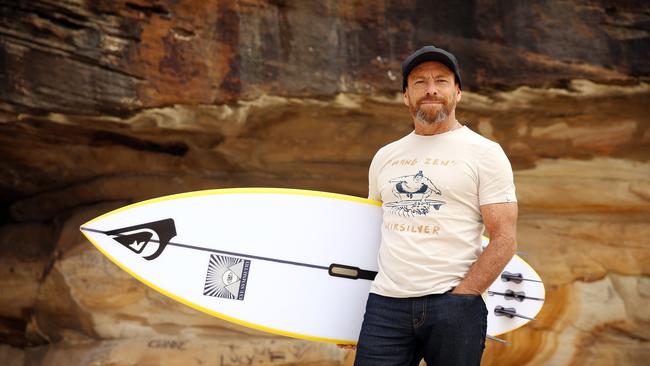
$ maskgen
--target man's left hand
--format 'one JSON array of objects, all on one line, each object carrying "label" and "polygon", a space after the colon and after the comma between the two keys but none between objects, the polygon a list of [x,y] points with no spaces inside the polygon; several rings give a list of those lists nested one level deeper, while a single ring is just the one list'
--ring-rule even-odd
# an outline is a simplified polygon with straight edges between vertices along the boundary
[{"label": "man's left hand", "polygon": [[480,295],[482,294],[476,291],[472,291],[468,289],[464,289],[460,286],[458,286],[451,291],[452,294],[463,295]]}]

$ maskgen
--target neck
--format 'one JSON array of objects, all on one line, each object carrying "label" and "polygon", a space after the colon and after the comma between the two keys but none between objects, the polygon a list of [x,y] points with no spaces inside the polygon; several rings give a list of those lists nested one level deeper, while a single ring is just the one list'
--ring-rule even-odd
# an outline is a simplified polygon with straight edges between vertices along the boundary
[{"label": "neck", "polygon": [[437,122],[430,124],[421,122],[414,117],[413,116],[415,134],[420,135],[434,135],[443,133],[460,128],[462,125],[457,121],[455,117],[455,113],[452,111],[448,117],[444,121]]}]

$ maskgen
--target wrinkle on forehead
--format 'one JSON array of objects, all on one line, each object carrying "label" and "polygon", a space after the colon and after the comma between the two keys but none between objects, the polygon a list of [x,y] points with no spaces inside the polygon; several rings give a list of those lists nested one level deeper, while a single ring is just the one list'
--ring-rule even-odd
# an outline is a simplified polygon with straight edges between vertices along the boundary
[{"label": "wrinkle on forehead", "polygon": [[422,77],[429,76],[433,78],[442,77],[448,77],[455,78],[454,74],[448,67],[441,63],[433,61],[427,61],[418,65],[411,71],[409,75],[409,79],[418,77]]}]

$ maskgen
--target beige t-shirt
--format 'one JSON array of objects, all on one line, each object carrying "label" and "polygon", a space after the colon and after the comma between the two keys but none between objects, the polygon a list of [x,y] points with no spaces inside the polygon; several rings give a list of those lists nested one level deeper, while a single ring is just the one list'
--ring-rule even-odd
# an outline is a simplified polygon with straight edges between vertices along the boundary
[{"label": "beige t-shirt", "polygon": [[471,266],[482,252],[481,239],[484,227],[480,210],[481,205],[505,202],[516,202],[515,190],[511,166],[500,145],[483,137],[465,127],[429,137],[412,133],[380,149],[374,157],[369,170],[369,198],[382,201],[383,214],[382,237],[378,258],[379,271],[371,286],[371,292],[390,297],[412,297],[445,292],[459,284]]}]

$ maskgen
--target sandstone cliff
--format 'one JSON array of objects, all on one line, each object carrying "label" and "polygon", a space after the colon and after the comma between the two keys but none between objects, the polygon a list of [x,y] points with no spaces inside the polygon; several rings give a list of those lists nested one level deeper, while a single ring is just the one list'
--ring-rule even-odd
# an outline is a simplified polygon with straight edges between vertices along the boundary
[{"label": "sandstone cliff", "polygon": [[523,257],[536,268],[547,284],[547,303],[535,322],[504,336],[512,346],[488,343],[483,364],[520,365],[645,364],[650,356],[650,108],[650,7],[645,1],[473,1],[435,4],[425,1],[290,1],[284,0],[200,1],[146,0],[112,1],[0,0],[0,280],[0,363],[10,365],[201,365],[349,365],[353,355],[330,346],[262,334],[201,314],[148,289],[109,262],[78,233],[79,224],[111,209],[151,197],[200,189],[242,186],[295,187],[365,196],[367,165],[378,147],[411,131],[408,115],[401,101],[400,61],[412,50],[431,43],[453,50],[460,60],[465,88],[457,116],[467,126],[501,144],[513,163],[520,205],[519,248]]}]

